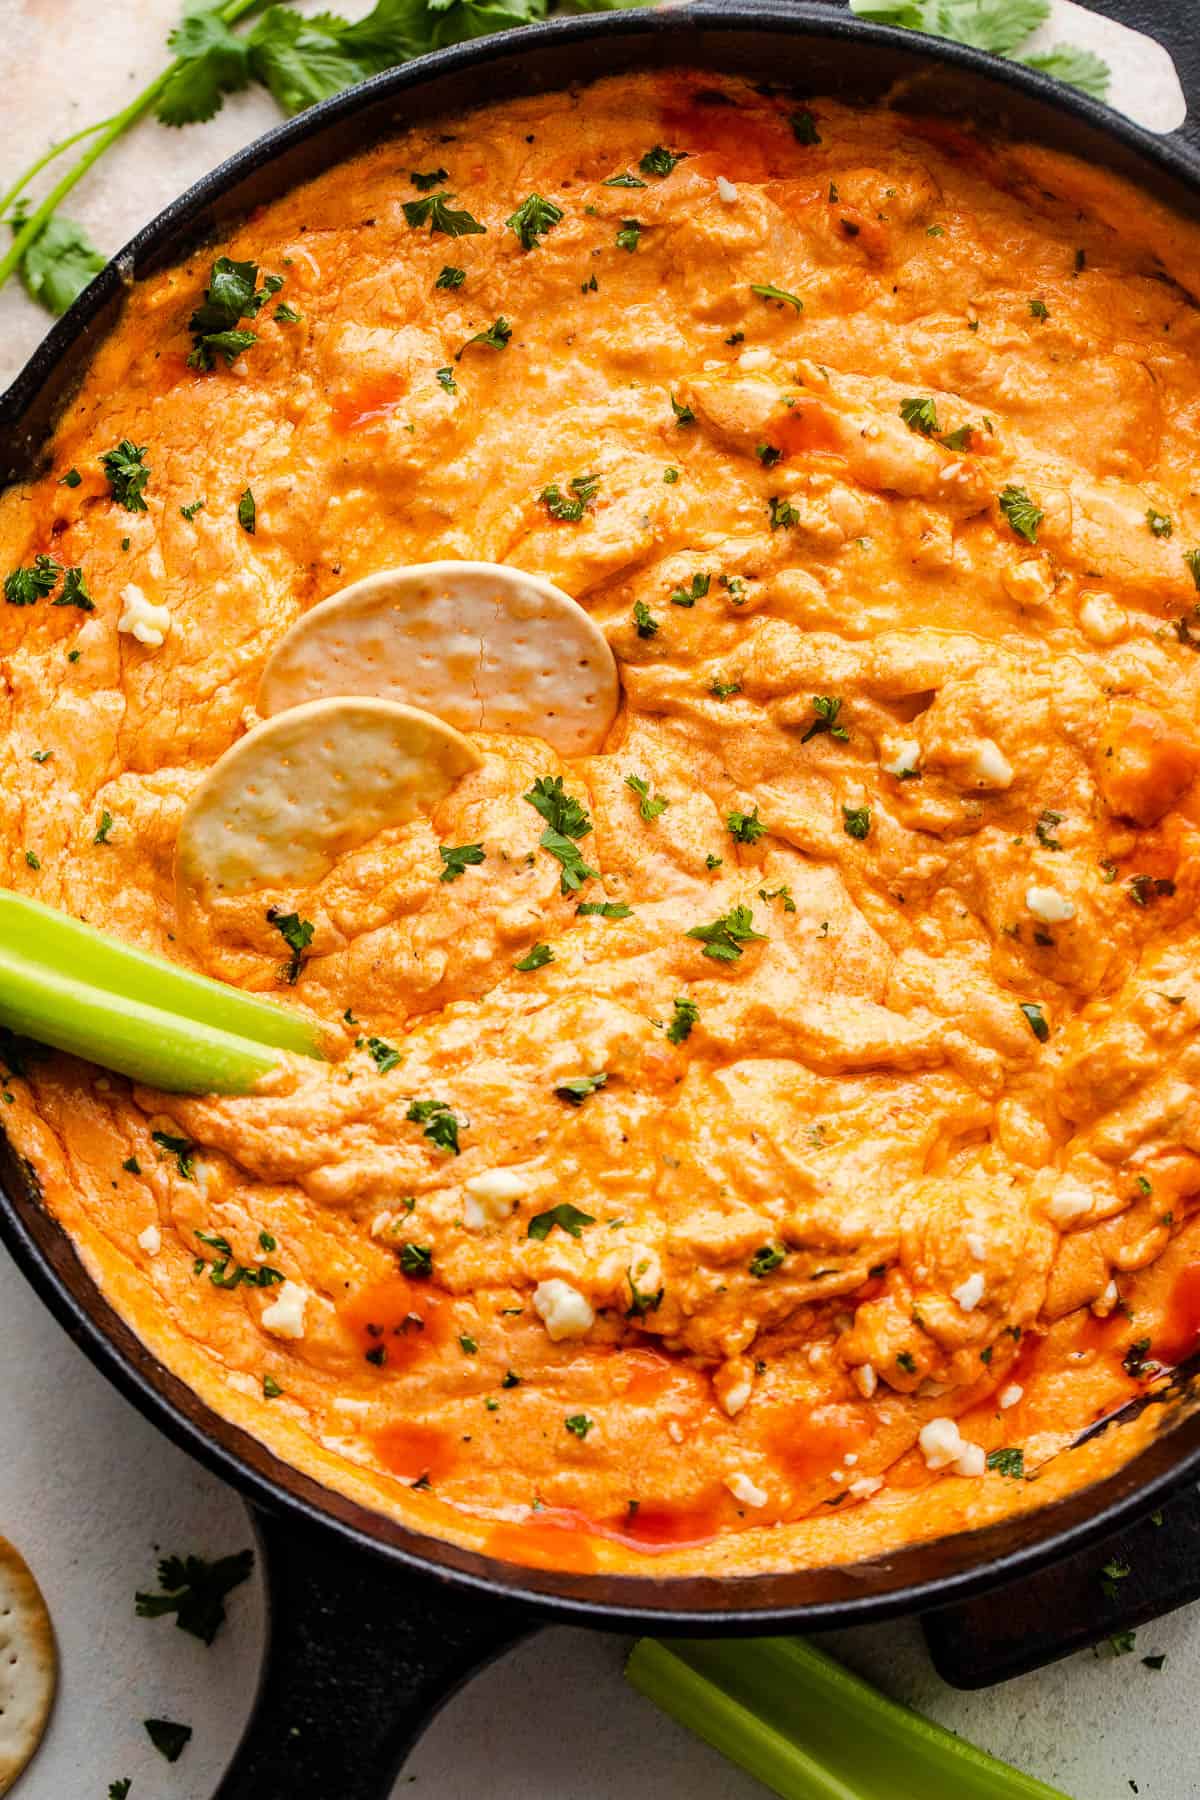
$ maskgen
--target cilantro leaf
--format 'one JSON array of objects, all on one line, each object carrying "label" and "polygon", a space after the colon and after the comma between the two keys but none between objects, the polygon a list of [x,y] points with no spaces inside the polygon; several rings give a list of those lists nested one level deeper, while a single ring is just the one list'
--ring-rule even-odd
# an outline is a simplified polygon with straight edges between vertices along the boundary
[{"label": "cilantro leaf", "polygon": [[217,8],[189,6],[179,24],[170,32],[167,42],[179,65],[170,71],[155,107],[155,116],[165,125],[177,127],[210,119],[221,109],[225,94],[244,89],[250,81],[249,56],[246,42],[232,33]]},{"label": "cilantro leaf", "polygon": [[7,575],[4,582],[4,594],[6,602],[10,605],[22,607],[36,604],[38,599],[49,595],[53,590],[62,571],[61,566],[50,555],[38,554],[30,567],[17,567]]},{"label": "cilantro leaf", "polygon": [[1021,1447],[1006,1447],[992,1450],[987,1455],[987,1467],[1003,1476],[1021,1480],[1024,1476],[1024,1453]]},{"label": "cilantro leaf", "polygon": [[400,1265],[403,1273],[415,1279],[426,1279],[431,1276],[433,1267],[432,1247],[406,1242],[401,1246]]},{"label": "cilantro leaf", "polygon": [[366,1047],[380,1074],[385,1074],[398,1065],[402,1059],[399,1050],[379,1037],[373,1036],[366,1039]]},{"label": "cilantro leaf", "polygon": [[514,970],[521,972],[531,972],[555,960],[551,946],[543,941],[534,944],[526,955],[513,963]]},{"label": "cilantro leaf", "polygon": [[678,998],[673,1001],[673,1015],[666,1032],[668,1041],[676,1045],[680,1044],[688,1038],[699,1017],[699,1006],[693,1001],[686,998]]},{"label": "cilantro leaf", "polygon": [[1050,1033],[1050,1028],[1040,1004],[1036,1003],[1020,1003],[1020,1009],[1024,1015],[1035,1038],[1040,1042],[1044,1042],[1048,1040]]},{"label": "cilantro leaf", "polygon": [[937,432],[938,426],[935,401],[929,397],[915,397],[902,400],[899,409],[900,417],[909,428],[920,435],[930,436]]},{"label": "cilantro leaf", "polygon": [[563,217],[562,209],[552,201],[536,193],[531,193],[511,215],[506,221],[506,227],[514,232],[525,252],[533,250],[541,240]]},{"label": "cilantro leaf", "polygon": [[256,332],[238,328],[242,318],[254,318],[268,298],[283,285],[280,276],[266,276],[261,289],[257,288],[258,266],[253,262],[238,262],[223,256],[214,261],[203,299],[190,316],[188,328],[193,335],[193,346],[187,366],[207,371],[215,368],[217,356],[222,354],[229,365],[257,341]]},{"label": "cilantro leaf", "polygon": [[710,576],[706,573],[701,572],[693,575],[690,585],[686,587],[678,587],[671,592],[669,599],[671,604],[686,608],[692,608],[698,600],[707,596],[710,589]]},{"label": "cilantro leaf", "polygon": [[255,498],[251,489],[247,487],[239,497],[237,508],[237,517],[240,527],[249,535],[255,535],[257,514]]},{"label": "cilantro leaf", "polygon": [[660,628],[659,622],[652,614],[644,601],[638,600],[634,605],[632,616],[637,635],[641,638],[648,639],[657,634]]},{"label": "cilantro leaf", "polygon": [[442,186],[449,178],[448,171],[444,168],[440,167],[434,170],[426,172],[410,171],[410,180],[413,186],[420,192],[425,193]]},{"label": "cilantro leaf", "polygon": [[743,944],[752,941],[763,941],[764,936],[753,929],[752,908],[739,904],[710,924],[689,929],[686,935],[704,943],[704,955],[713,959],[728,962],[736,961],[743,953]]},{"label": "cilantro leaf", "polygon": [[564,495],[557,484],[551,484],[544,488],[539,496],[540,502],[545,505],[551,517],[561,522],[579,522],[598,491],[601,479],[595,475],[581,475],[571,478],[568,485],[572,492],[570,497]]},{"label": "cilantro leaf", "polygon": [[623,902],[580,902],[576,908],[576,916],[594,916],[619,920],[633,916],[633,909]]},{"label": "cilantro leaf", "polygon": [[305,953],[311,944],[315,928],[311,921],[301,919],[297,912],[281,913],[277,908],[269,908],[266,914],[267,919],[280,933],[293,953],[283,972],[284,978],[289,985],[295,985],[305,961]]},{"label": "cilantro leaf", "polygon": [[493,324],[485,330],[475,334],[456,352],[455,361],[460,360],[466,349],[477,343],[500,352],[507,347],[512,335],[512,325],[502,316],[495,320]]},{"label": "cilantro leaf", "polygon": [[455,198],[454,194],[442,191],[416,201],[403,203],[403,211],[409,226],[418,229],[428,222],[431,235],[439,233],[452,237],[485,233],[486,228],[467,211],[452,209],[448,203]]},{"label": "cilantro leaf", "polygon": [[852,808],[843,804],[842,808],[844,832],[853,839],[863,840],[869,835],[871,824],[870,809],[865,806]]},{"label": "cilantro leaf", "polygon": [[802,736],[800,741],[803,745],[816,736],[826,732],[839,741],[848,742],[848,730],[837,721],[843,702],[841,696],[815,695],[811,698],[815,717]]},{"label": "cilantro leaf", "polygon": [[155,1130],[152,1134],[152,1141],[165,1153],[174,1157],[180,1177],[189,1180],[195,1180],[194,1146],[190,1139]]},{"label": "cilantro leaf", "polygon": [[637,251],[639,246],[642,227],[638,219],[624,219],[616,234],[615,241],[617,246],[631,254]]},{"label": "cilantro leaf", "polygon": [[804,311],[803,301],[795,294],[771,284],[751,283],[751,292],[764,300],[792,306],[798,315]]},{"label": "cilantro leaf", "polygon": [[95,608],[94,602],[87,590],[82,568],[77,565],[65,570],[61,594],[51,603],[57,607],[73,606],[84,612],[93,612]]},{"label": "cilantro leaf", "polygon": [[1038,530],[1045,514],[1033,501],[1024,488],[1009,483],[998,497],[998,503],[1001,511],[1016,534],[1032,544],[1037,544]]},{"label": "cilantro leaf", "polygon": [[777,1245],[765,1245],[754,1253],[748,1266],[750,1275],[760,1280],[783,1264],[786,1257],[786,1251]]},{"label": "cilantro leaf", "polygon": [[467,867],[481,864],[485,859],[485,852],[481,843],[456,846],[439,845],[439,855],[444,865],[439,875],[439,882],[448,883],[456,881],[465,871]]},{"label": "cilantro leaf", "polygon": [[639,798],[639,811],[643,820],[650,822],[660,816],[670,803],[665,796],[651,796],[649,783],[642,777],[631,773],[625,777],[625,785]]},{"label": "cilantro leaf", "polygon": [[726,824],[731,835],[736,841],[748,844],[753,844],[766,834],[767,826],[760,820],[757,804],[751,813],[735,810],[727,815]]},{"label": "cilantro leaf", "polygon": [[410,1105],[405,1116],[408,1121],[421,1123],[424,1128],[424,1136],[437,1146],[456,1155],[461,1153],[458,1135],[460,1122],[445,1102],[437,1100],[420,1101],[414,1100]]},{"label": "cilantro leaf", "polygon": [[653,175],[663,179],[670,174],[680,161],[686,158],[687,152],[673,152],[661,145],[656,145],[639,159],[639,167],[643,175]]},{"label": "cilantro leaf", "polygon": [[581,1105],[584,1099],[592,1095],[607,1084],[608,1078],[607,1072],[600,1072],[593,1074],[566,1078],[555,1086],[554,1091],[556,1096],[576,1106]]},{"label": "cilantro leaf", "polygon": [[[79,224],[53,213],[21,256],[20,265],[21,279],[30,297],[56,316],[65,312],[105,266],[109,259],[95,248]],[[23,226],[25,216],[18,210],[10,221],[15,233]]]},{"label": "cilantro leaf", "polygon": [[151,471],[145,460],[147,446],[137,446],[127,439],[122,439],[114,448],[102,454],[99,459],[109,484],[112,499],[125,510],[131,512],[147,512],[143,491],[148,483]]},{"label": "cilantro leaf", "polygon": [[288,6],[276,4],[268,7],[246,39],[251,69],[257,80],[266,86],[285,113],[296,113],[366,78],[375,71],[370,61],[356,57],[346,40],[345,21],[327,13],[308,19],[295,14]]},{"label": "cilantro leaf", "polygon": [[163,1592],[156,1594],[136,1592],[135,1611],[138,1617],[150,1618],[176,1614],[176,1627],[211,1646],[226,1617],[225,1598],[236,1587],[248,1580],[253,1567],[253,1552],[247,1549],[212,1562],[194,1555],[165,1557],[158,1563],[158,1581]]},{"label": "cilantro leaf", "polygon": [[643,189],[647,187],[647,182],[627,172],[604,179],[603,185],[608,187],[630,189]]},{"label": "cilantro leaf", "polygon": [[176,1763],[193,1735],[192,1727],[165,1719],[156,1718],[143,1720],[144,1726],[153,1745],[169,1763]]},{"label": "cilantro leaf", "polygon": [[565,1417],[564,1424],[566,1429],[582,1441],[593,1427],[594,1421],[585,1414],[579,1413]]},{"label": "cilantro leaf", "polygon": [[523,797],[555,831],[579,841],[591,833],[592,823],[582,803],[573,796],[565,792],[562,776],[537,777],[532,788]]},{"label": "cilantro leaf", "polygon": [[1112,72],[1108,64],[1092,51],[1078,46],[1060,45],[1046,52],[1027,54],[1017,59],[1027,66],[1075,87],[1097,99],[1107,98],[1111,84]]},{"label": "cilantro leaf", "polygon": [[527,1238],[545,1242],[556,1225],[569,1235],[577,1239],[581,1237],[583,1227],[595,1223],[595,1218],[568,1202],[564,1202],[532,1217],[527,1225]]},{"label": "cilantro leaf", "polygon": [[454,290],[462,286],[466,278],[466,273],[465,269],[451,265],[444,265],[434,283],[436,289]]}]

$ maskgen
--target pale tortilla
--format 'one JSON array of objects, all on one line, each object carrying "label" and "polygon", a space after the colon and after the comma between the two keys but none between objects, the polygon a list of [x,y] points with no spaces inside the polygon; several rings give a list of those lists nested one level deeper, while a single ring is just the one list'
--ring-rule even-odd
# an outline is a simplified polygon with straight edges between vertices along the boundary
[{"label": "pale tortilla", "polygon": [[36,1753],[52,1708],[57,1678],[57,1662],[52,1624],[45,1602],[29,1567],[11,1543],[0,1536],[0,1796],[7,1793]]},{"label": "pale tortilla", "polygon": [[300,705],[255,728],[223,755],[200,783],[183,817],[176,846],[176,879],[182,895],[221,896],[268,888],[313,885],[344,854],[362,845],[383,829],[431,813],[462,776],[482,763],[478,751],[454,729],[428,713],[380,699],[341,697]]},{"label": "pale tortilla", "polygon": [[323,696],[349,693],[374,696],[423,708],[460,729],[538,736],[566,758],[599,751],[618,709],[619,685],[616,665],[604,635],[575,601],[545,579],[500,564],[446,561],[384,571],[346,587],[305,614],[277,646],[263,673],[256,704],[266,716]]}]

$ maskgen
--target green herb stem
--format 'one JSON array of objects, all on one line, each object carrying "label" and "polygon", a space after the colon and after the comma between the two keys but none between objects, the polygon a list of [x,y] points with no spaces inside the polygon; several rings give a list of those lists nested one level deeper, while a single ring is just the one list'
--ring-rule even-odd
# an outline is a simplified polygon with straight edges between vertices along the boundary
[{"label": "green herb stem", "polygon": [[113,121],[110,117],[83,128],[49,149],[24,171],[11,188],[0,197],[0,219],[4,218],[25,189],[41,170],[75,144],[110,125]]},{"label": "green herb stem", "polygon": [[[86,136],[93,135],[95,140],[53,187],[20,228],[7,252],[0,260],[0,289],[20,266],[22,259],[60,204],[112,144],[153,107],[169,81],[186,59],[179,58],[174,61],[122,110],[97,126],[87,128],[57,148],[61,150]],[[219,15],[226,24],[232,24],[257,4],[259,0],[227,0]],[[21,176],[5,202],[9,203],[53,156],[58,154],[57,150],[42,158]]]}]

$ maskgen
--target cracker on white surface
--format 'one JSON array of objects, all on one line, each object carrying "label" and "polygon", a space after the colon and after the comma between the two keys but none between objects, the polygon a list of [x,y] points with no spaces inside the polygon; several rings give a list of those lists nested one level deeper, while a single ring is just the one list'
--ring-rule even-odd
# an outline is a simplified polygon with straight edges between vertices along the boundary
[{"label": "cracker on white surface", "polygon": [[342,697],[315,701],[291,709],[256,727],[222,756],[197,788],[183,817],[176,846],[176,878],[182,896],[231,895],[269,887],[308,886],[319,880],[340,856],[362,845],[383,829],[431,813],[463,775],[480,765],[482,759],[467,739],[442,720],[417,709],[374,698]]},{"label": "cracker on white surface", "polygon": [[616,714],[620,694],[616,664],[603,633],[573,599],[545,579],[500,564],[444,561],[385,571],[355,583],[319,604],[297,621],[273,653],[263,673],[258,694],[258,711],[268,716],[322,696],[349,693],[371,695],[424,708],[461,730],[481,730],[539,736],[566,758],[598,751]]},{"label": "cracker on white surface", "polygon": [[8,1792],[36,1752],[50,1713],[56,1688],[57,1662],[52,1624],[42,1594],[24,1559],[8,1540],[0,1536],[0,1796]]}]

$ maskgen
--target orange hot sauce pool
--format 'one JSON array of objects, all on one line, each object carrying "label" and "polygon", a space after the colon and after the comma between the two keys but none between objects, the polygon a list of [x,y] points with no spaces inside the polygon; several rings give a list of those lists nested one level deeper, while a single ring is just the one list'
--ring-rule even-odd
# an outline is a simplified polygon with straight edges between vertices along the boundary
[{"label": "orange hot sauce pool", "polygon": [[[57,426],[42,474],[0,497],[1,879],[211,976],[306,1009],[331,1049],[239,1098],[166,1096],[4,1040],[5,1129],[106,1294],[157,1355],[216,1408],[321,1482],[423,1530],[519,1563],[578,1570],[738,1573],[852,1560],[1040,1506],[1105,1473],[1145,1441],[1133,1427],[1069,1445],[1200,1343],[1194,1094],[1200,1076],[1199,507],[1192,490],[1200,399],[1200,260],[1193,230],[1101,171],[1035,147],[986,142],[955,124],[759,92],[740,80],[677,69],[498,105],[401,136],[258,211],[222,244],[136,286]],[[621,671],[622,709],[600,753],[563,764],[540,738],[478,734],[483,763],[427,815],[385,831],[308,887],[257,892],[180,920],[169,873],[179,817],[206,771],[252,724],[259,673],[285,631],[315,603],[374,571],[441,558],[502,561],[556,581],[604,630]],[[189,320],[221,254],[283,281],[234,361],[189,368]],[[547,847],[536,784],[561,778],[578,809],[578,879]],[[84,581],[90,612],[29,585],[48,556]],[[217,1234],[258,1280],[217,1285],[201,1250]],[[103,460],[118,444],[146,473],[132,500]],[[276,921],[294,912],[313,934],[289,969]],[[454,1113],[456,1146],[421,1129],[426,1101]],[[447,875],[446,846],[479,846],[483,859]],[[148,606],[167,621],[154,644],[130,628]]]}]

